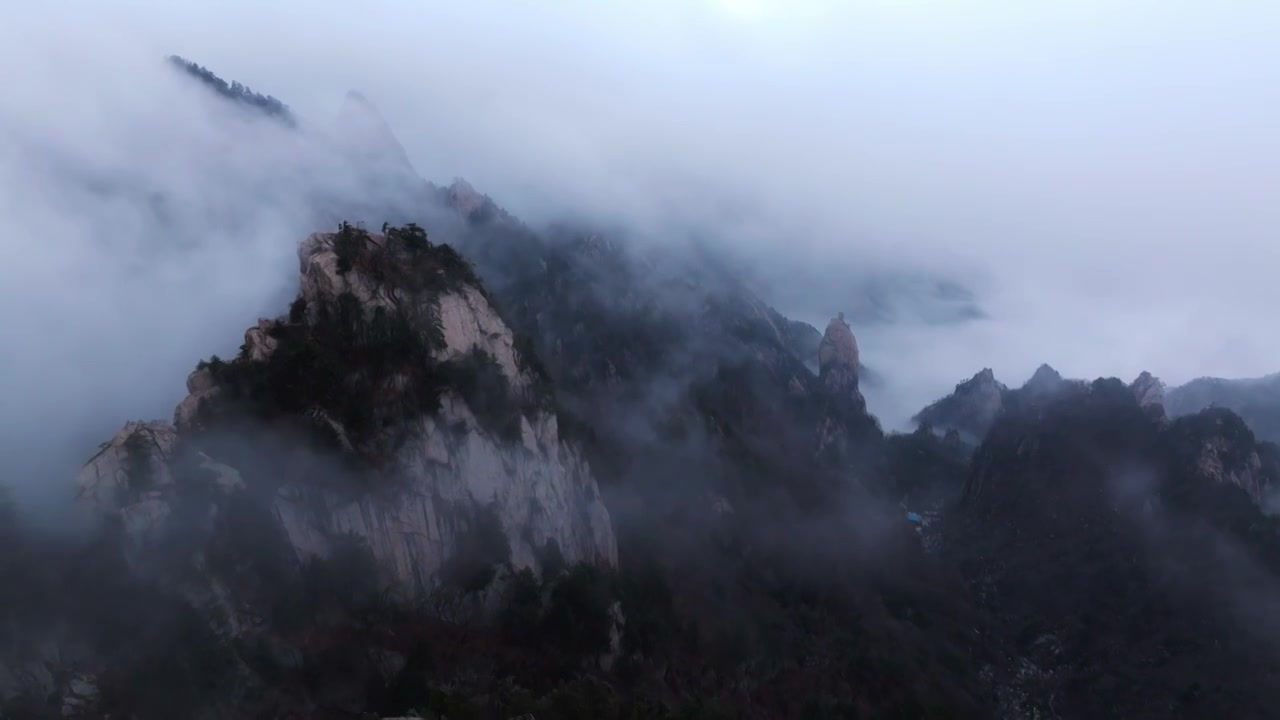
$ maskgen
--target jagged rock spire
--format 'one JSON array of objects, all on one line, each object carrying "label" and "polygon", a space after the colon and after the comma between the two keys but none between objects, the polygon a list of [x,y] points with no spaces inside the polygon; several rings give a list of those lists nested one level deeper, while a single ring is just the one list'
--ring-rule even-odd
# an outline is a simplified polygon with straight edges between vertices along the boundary
[{"label": "jagged rock spire", "polygon": [[829,322],[818,349],[819,378],[825,388],[834,395],[851,395],[861,403],[862,397],[858,387],[859,351],[855,337],[842,312]]},{"label": "jagged rock spire", "polygon": [[818,360],[820,371],[824,371],[832,364],[851,369],[856,377],[859,360],[859,353],[855,337],[842,311],[838,316],[830,321],[820,344]]}]

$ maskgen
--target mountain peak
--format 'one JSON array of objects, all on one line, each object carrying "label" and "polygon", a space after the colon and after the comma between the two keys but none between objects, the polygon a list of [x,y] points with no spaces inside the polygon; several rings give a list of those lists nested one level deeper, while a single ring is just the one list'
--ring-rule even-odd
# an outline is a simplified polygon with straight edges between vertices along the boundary
[{"label": "mountain peak", "polygon": [[1023,388],[1035,391],[1045,391],[1057,389],[1064,381],[1063,376],[1055,369],[1046,363],[1040,365],[1028,381],[1024,384]]},{"label": "mountain peak", "polygon": [[[130,520],[145,516],[147,529],[162,525],[181,502],[175,494],[184,467],[174,448],[201,455],[242,476],[249,488],[275,487],[272,509],[290,549],[302,558],[327,556],[345,535],[367,542],[380,575],[407,595],[429,592],[447,578],[453,558],[476,523],[487,522],[505,556],[490,560],[539,571],[541,548],[552,542],[569,563],[615,564],[616,548],[611,524],[591,470],[577,446],[562,435],[547,379],[493,307],[469,264],[449,246],[432,244],[418,226],[388,227],[378,236],[345,224],[337,233],[311,235],[299,246],[300,290],[286,317],[262,320],[248,330],[238,358],[202,362],[188,380],[189,395],[176,407],[174,423],[129,424],[81,473],[82,492],[100,513]],[[325,458],[267,478],[260,471],[264,458],[297,458],[318,453]],[[121,475],[121,468],[138,468],[128,482],[101,483]],[[247,427],[274,428],[268,437]]]},{"label": "mountain peak", "polygon": [[914,419],[917,423],[942,431],[954,430],[966,444],[978,445],[1006,406],[1007,387],[997,381],[991,368],[984,368],[968,380],[958,384],[952,394],[933,403],[916,415]]},{"label": "mountain peak", "polygon": [[842,311],[828,323],[818,350],[818,361],[820,369],[832,364],[854,368],[855,374],[859,361],[859,352],[855,337]]}]

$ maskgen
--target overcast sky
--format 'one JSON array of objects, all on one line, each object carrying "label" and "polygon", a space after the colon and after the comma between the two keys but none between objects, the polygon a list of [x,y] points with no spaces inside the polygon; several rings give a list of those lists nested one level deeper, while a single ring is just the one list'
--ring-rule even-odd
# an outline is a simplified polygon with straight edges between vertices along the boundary
[{"label": "overcast sky", "polygon": [[[888,328],[856,328],[866,361],[890,377],[879,411],[891,424],[986,365],[1015,385],[1046,360],[1070,376],[1134,376],[1145,368],[1176,384],[1200,375],[1250,376],[1280,370],[1280,334],[1271,318],[1280,290],[1273,278],[1280,265],[1280,6],[1272,2],[911,0],[723,0],[510,2],[391,0],[339,3],[49,0],[8,9],[0,34],[0,62],[8,70],[0,100],[0,208],[7,220],[0,276],[0,382],[9,430],[57,417],[163,415],[182,395],[182,378],[198,358],[237,347],[242,329],[269,312],[292,280],[296,212],[277,188],[318,173],[299,148],[268,128],[226,130],[217,111],[166,72],[157,59],[175,52],[282,99],[315,126],[331,121],[346,90],[356,87],[378,104],[422,175],[441,182],[462,175],[523,217],[536,221],[572,210],[645,228],[707,227],[758,258],[792,258],[851,274],[907,269],[947,276],[974,289],[987,319],[943,328],[903,319]],[[177,189],[185,253],[155,253],[136,210],[69,194],[30,159],[37,146],[44,153]],[[845,302],[827,290],[781,309],[820,325]],[[245,206],[234,233],[218,217]]]}]

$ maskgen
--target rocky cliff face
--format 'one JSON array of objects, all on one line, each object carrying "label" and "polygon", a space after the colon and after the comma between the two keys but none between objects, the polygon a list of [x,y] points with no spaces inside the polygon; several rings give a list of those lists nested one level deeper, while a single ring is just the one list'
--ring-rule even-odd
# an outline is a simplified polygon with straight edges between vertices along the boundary
[{"label": "rocky cliff face", "polygon": [[1170,427],[1170,445],[1189,474],[1198,480],[1218,485],[1232,486],[1244,491],[1253,502],[1262,504],[1270,491],[1280,480],[1280,466],[1276,465],[1274,449],[1267,443],[1259,443],[1243,419],[1226,408],[1209,408],[1198,413],[1177,418]]},{"label": "rocky cliff face", "polygon": [[[211,440],[247,411],[276,427],[291,426],[325,439],[336,464],[343,457],[358,460],[347,484],[291,476],[288,467],[273,489],[272,511],[299,558],[328,556],[334,539],[352,535],[367,541],[380,568],[407,589],[424,593],[438,584],[441,571],[480,512],[497,515],[515,568],[539,569],[540,554],[553,543],[566,561],[614,565],[617,552],[608,515],[580,449],[562,437],[545,385],[479,287],[447,247],[429,246],[424,236],[397,233],[372,237],[350,227],[337,234],[311,236],[299,247],[300,289],[289,318],[261,321],[247,331],[239,359],[201,365],[188,380],[189,395],[178,405],[173,423],[129,423],[86,466],[80,477],[81,494],[101,512],[118,515],[133,535],[144,535],[169,514],[175,493],[174,464],[181,443],[226,491],[245,483],[234,456],[214,459],[227,443]],[[321,339],[336,343],[331,356],[310,356]],[[397,267],[410,267],[416,278],[399,277]],[[253,481],[262,471],[247,467],[242,474]],[[393,358],[381,352],[390,346],[404,354]]]},{"label": "rocky cliff face", "polygon": [[1163,383],[1149,372],[1143,371],[1129,386],[1140,406],[1157,417],[1162,417],[1165,413],[1164,405],[1165,401],[1165,387]]}]

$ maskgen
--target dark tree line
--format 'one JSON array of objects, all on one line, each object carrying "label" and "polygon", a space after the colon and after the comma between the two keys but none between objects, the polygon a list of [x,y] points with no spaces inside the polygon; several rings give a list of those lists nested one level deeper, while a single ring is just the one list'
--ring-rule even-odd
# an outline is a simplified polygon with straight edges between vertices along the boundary
[{"label": "dark tree line", "polygon": [[235,102],[243,103],[278,119],[292,127],[296,125],[296,119],[288,106],[273,96],[261,94],[236,81],[227,82],[205,67],[176,55],[172,55],[169,60],[172,64],[189,74],[220,95]]}]

